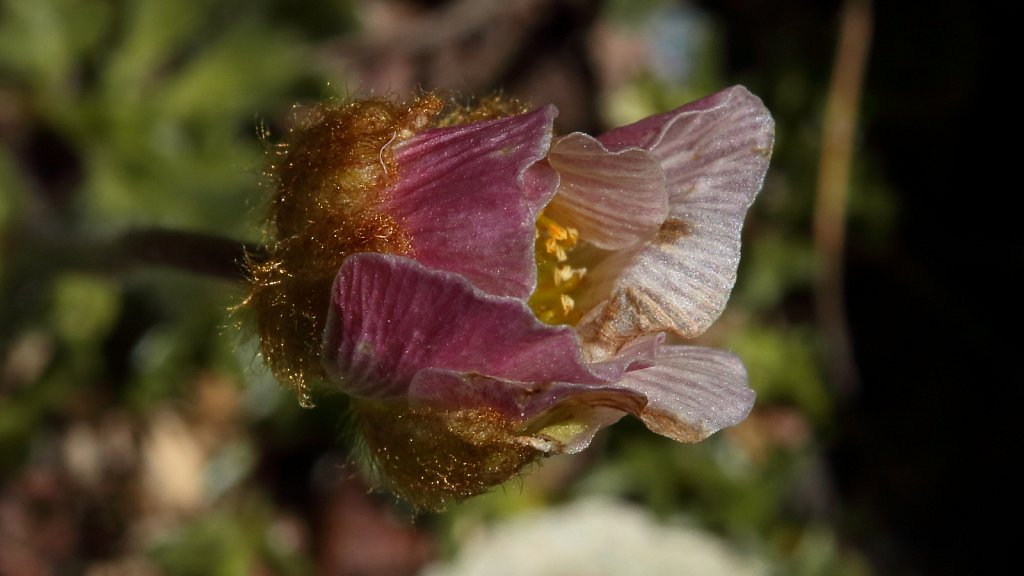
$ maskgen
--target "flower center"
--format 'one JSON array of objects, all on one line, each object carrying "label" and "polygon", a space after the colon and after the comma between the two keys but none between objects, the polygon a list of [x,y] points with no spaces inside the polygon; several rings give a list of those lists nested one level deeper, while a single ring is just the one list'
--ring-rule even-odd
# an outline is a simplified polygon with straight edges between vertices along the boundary
[{"label": "flower center", "polygon": [[542,212],[536,223],[537,231],[535,253],[537,268],[537,286],[528,302],[535,315],[542,321],[549,324],[575,324],[580,316],[571,293],[577,289],[586,273],[586,268],[572,266],[569,262],[569,256],[578,243],[578,233],[575,228],[563,226]]}]

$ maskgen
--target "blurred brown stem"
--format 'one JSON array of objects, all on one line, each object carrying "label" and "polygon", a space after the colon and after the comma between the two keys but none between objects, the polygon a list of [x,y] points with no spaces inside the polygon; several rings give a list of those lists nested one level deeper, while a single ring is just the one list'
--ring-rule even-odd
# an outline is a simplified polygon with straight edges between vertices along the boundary
[{"label": "blurred brown stem", "polygon": [[166,230],[151,229],[132,231],[121,237],[122,249],[128,264],[159,265],[230,280],[243,281],[247,278],[245,267],[246,255],[258,258],[263,252],[263,248],[255,245],[248,245],[240,241],[207,234]]},{"label": "blurred brown stem", "polygon": [[845,0],[841,16],[839,41],[828,94],[822,134],[822,147],[817,185],[817,198],[814,219],[814,235],[820,263],[816,299],[817,313],[827,346],[829,370],[833,381],[841,393],[848,395],[856,390],[858,378],[852,352],[844,301],[843,279],[846,221],[849,185],[860,99],[872,32],[872,8],[870,0]]},{"label": "blurred brown stem", "polygon": [[95,271],[118,273],[144,267],[168,267],[187,272],[238,282],[247,282],[246,257],[259,259],[266,252],[262,246],[204,233],[157,229],[142,229],[130,231],[115,237],[92,242],[27,226],[10,235],[12,240],[17,239],[22,250],[31,250],[33,256],[73,268]]}]

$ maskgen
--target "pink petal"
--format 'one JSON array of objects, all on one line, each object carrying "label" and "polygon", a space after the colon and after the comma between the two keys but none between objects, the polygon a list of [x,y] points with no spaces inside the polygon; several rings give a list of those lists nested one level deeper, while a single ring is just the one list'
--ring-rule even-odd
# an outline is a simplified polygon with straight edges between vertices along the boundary
[{"label": "pink petal", "polygon": [[[613,385],[593,385],[559,382],[513,382],[471,374],[462,374],[448,371],[426,370],[418,374],[409,390],[411,403],[455,410],[481,408],[496,410],[511,420],[523,423],[523,441],[546,453],[574,453],[586,448],[598,430],[615,422],[627,413],[640,414],[647,400],[641,393]],[[574,425],[568,437],[556,438],[545,434],[545,429],[567,423]]]},{"label": "pink petal", "polygon": [[570,326],[550,326],[539,321],[521,299],[486,294],[460,275],[428,268],[409,258],[375,253],[361,253],[346,258],[335,281],[324,342],[324,366],[343,391],[356,396],[397,398],[405,394],[417,373],[427,368],[477,374],[513,381],[559,381],[581,383],[603,383],[616,380],[626,371],[651,365],[655,346],[650,338],[627,350],[620,358],[588,366],[582,362],[578,337]]},{"label": "pink petal", "polygon": [[755,394],[748,384],[747,373],[740,359],[728,351],[690,346],[663,346],[659,349],[658,364],[653,367],[627,373],[616,385],[642,393],[649,401],[639,415],[649,430],[678,441],[695,442],[702,440],[722,428],[736,424],[746,418],[754,404]]},{"label": "pink petal", "polygon": [[611,250],[624,248],[651,237],[668,215],[668,200],[663,169],[657,159],[647,151],[633,148],[610,153],[598,140],[585,134],[574,133],[555,141],[548,156],[549,164],[560,174],[559,192],[545,210],[545,214],[562,224],[576,228],[581,238],[600,248]]},{"label": "pink petal", "polygon": [[587,447],[595,434],[602,428],[614,423],[627,413],[639,416],[648,400],[642,394],[615,384],[627,371],[648,368],[664,337],[660,334],[639,340],[625,349],[611,361],[589,367],[597,372],[605,372],[609,384],[555,382],[549,381],[519,382],[443,370],[424,369],[416,375],[408,391],[409,403],[453,410],[483,408],[497,411],[510,420],[522,423],[523,441],[546,453],[575,453]]},{"label": "pink petal", "polygon": [[425,131],[402,143],[393,153],[400,172],[397,184],[390,191],[383,210],[397,221],[412,243],[413,257],[428,266],[463,274],[483,290],[492,294],[525,297],[533,290],[536,280],[534,256],[535,222],[539,212],[554,193],[558,177],[546,165],[536,163],[547,155],[551,139],[552,123],[557,112],[552,105],[527,114],[490,121]]},{"label": "pink petal", "polygon": [[642,147],[658,158],[666,172],[670,207],[669,216],[647,248],[633,253],[619,253],[598,265],[587,276],[593,288],[576,303],[590,311],[578,326],[585,339],[593,339],[609,353],[625,342],[645,332],[668,330],[688,338],[701,334],[721,314],[735,281],[740,252],[741,227],[747,210],[762,186],[774,139],[774,122],[760,100],[739,85],[670,112],[609,132],[598,139],[612,150]]},{"label": "pink petal", "polygon": [[448,370],[426,369],[418,373],[408,391],[410,401],[453,409],[475,407],[489,407],[517,420],[528,420],[553,409],[560,403],[571,397],[592,398],[594,394],[601,396],[609,393],[622,395],[623,399],[606,402],[594,402],[594,405],[615,406],[623,410],[642,407],[646,402],[638,393],[617,388],[614,384],[628,371],[647,369],[655,365],[654,359],[664,338],[661,334],[641,339],[626,348],[612,360],[587,367],[597,376],[585,382],[525,381],[502,380],[476,374],[462,374]]}]

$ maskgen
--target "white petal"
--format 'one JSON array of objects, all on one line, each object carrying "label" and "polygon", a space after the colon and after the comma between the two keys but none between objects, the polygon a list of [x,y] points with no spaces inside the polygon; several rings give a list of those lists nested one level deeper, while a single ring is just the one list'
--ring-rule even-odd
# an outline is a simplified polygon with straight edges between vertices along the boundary
[{"label": "white petal", "polygon": [[559,173],[560,183],[557,194],[545,210],[545,214],[562,224],[576,228],[581,238],[600,248],[607,249],[621,249],[651,237],[668,215],[668,198],[665,185],[665,176],[659,161],[647,151],[635,148],[614,152],[608,151],[596,138],[580,133],[573,133],[554,142],[548,156],[549,164]]},{"label": "white petal", "polygon": [[741,232],[745,214],[764,182],[774,138],[774,121],[759,99],[741,87],[735,87],[672,112],[609,133],[600,139],[612,142],[609,149],[631,145],[647,146],[665,167],[671,212],[654,238],[644,249],[616,255],[592,269],[587,277],[592,286],[576,303],[589,312],[578,327],[586,339],[609,354],[639,335],[654,331],[670,331],[685,337],[694,337],[705,331],[721,314],[734,284],[739,260]]},{"label": "white petal", "polygon": [[745,367],[737,356],[727,351],[691,346],[664,346],[659,350],[658,365],[626,374],[617,385],[644,394],[649,401],[640,416],[647,427],[654,432],[678,441],[697,442],[725,427],[739,423],[748,415],[754,404],[755,393],[749,386]]}]

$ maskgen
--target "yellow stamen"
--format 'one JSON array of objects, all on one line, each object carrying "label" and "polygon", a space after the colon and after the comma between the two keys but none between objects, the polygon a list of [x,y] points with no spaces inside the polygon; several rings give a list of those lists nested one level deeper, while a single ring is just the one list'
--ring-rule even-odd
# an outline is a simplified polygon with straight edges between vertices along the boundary
[{"label": "yellow stamen", "polygon": [[572,279],[576,271],[572,267],[565,265],[556,268],[553,275],[554,285],[558,286]]},{"label": "yellow stamen", "polygon": [[560,300],[562,307],[563,313],[566,317],[571,313],[574,307],[574,301],[571,297],[566,294],[560,294]]},{"label": "yellow stamen", "polygon": [[568,294],[578,288],[586,273],[586,269],[582,267],[575,267],[567,263],[579,239],[578,232],[575,228],[564,226],[542,213],[537,222],[537,232],[536,255],[538,275],[538,286],[528,302],[539,319],[550,324],[571,324],[578,320],[578,312],[574,313],[575,308],[574,299]]}]

